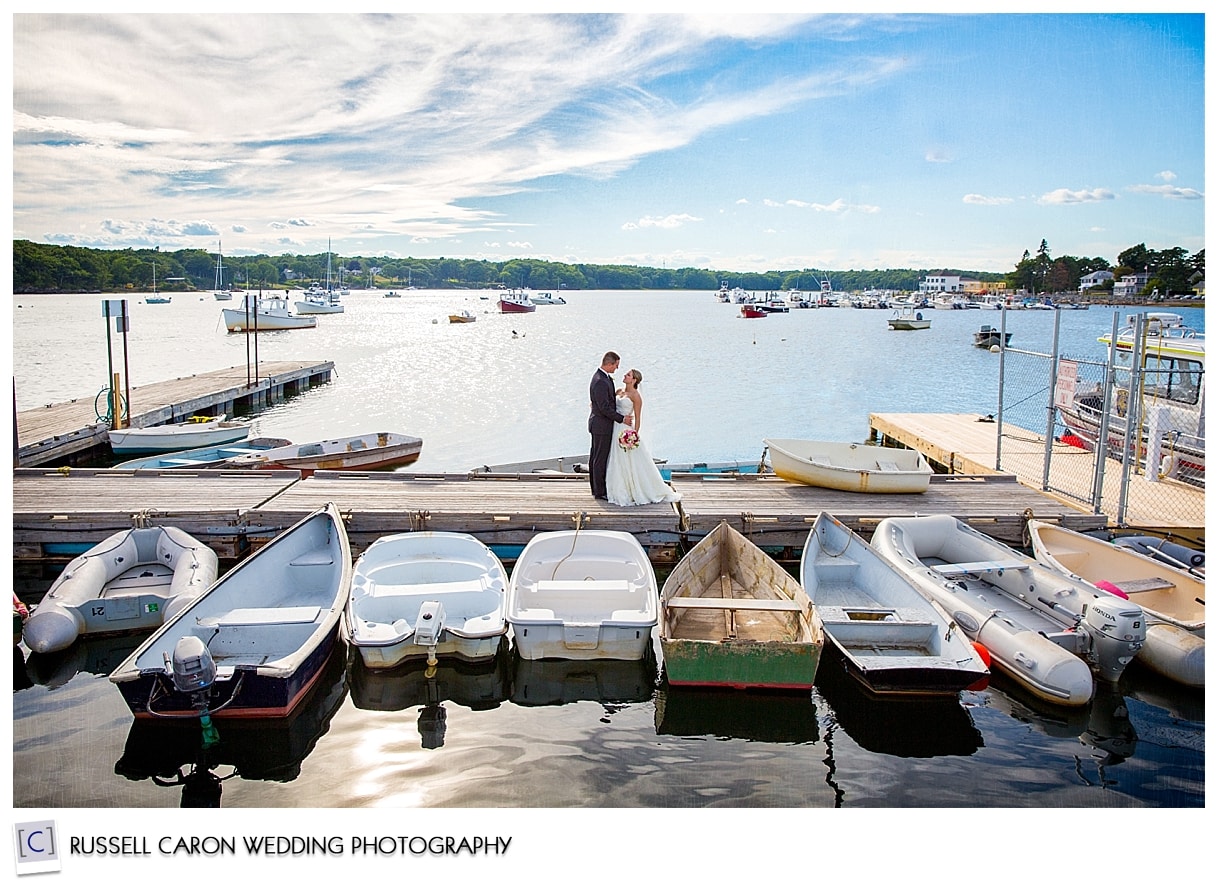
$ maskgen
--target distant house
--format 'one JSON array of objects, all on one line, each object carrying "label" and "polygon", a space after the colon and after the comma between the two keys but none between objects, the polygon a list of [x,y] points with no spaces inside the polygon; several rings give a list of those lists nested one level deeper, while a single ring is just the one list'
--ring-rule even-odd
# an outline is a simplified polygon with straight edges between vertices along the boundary
[{"label": "distant house", "polygon": [[1131,297],[1136,295],[1144,289],[1149,281],[1151,275],[1147,272],[1137,272],[1125,276],[1114,282],[1113,291],[1113,297]]},{"label": "distant house", "polygon": [[1080,294],[1091,288],[1096,287],[1114,278],[1114,274],[1107,270],[1100,270],[1088,274],[1080,278],[1078,290]]},{"label": "distant house", "polygon": [[940,274],[942,275],[928,275],[919,285],[920,293],[931,296],[942,293],[961,293],[963,289],[962,277],[955,275]]}]

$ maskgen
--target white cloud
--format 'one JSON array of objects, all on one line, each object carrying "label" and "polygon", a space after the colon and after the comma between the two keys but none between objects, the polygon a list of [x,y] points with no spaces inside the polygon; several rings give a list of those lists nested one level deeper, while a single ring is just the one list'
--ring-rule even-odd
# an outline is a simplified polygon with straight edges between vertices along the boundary
[{"label": "white cloud", "polygon": [[1036,201],[1041,204],[1052,205],[1074,204],[1096,202],[1112,200],[1116,198],[1115,194],[1105,188],[1074,190],[1060,188],[1040,196]]},{"label": "white cloud", "polygon": [[746,198],[742,198],[737,200],[735,204],[740,205],[745,205],[749,204],[749,200]]},{"label": "white cloud", "polygon": [[672,214],[662,217],[644,216],[636,222],[627,222],[622,225],[622,230],[632,230],[646,228],[673,229],[680,227],[689,222],[698,222],[703,219],[687,214]]},{"label": "white cloud", "polygon": [[1006,197],[986,196],[974,193],[970,193],[965,195],[962,200],[965,204],[978,205],[999,205],[1008,204],[1014,201],[1011,197]]},{"label": "white cloud", "polygon": [[828,204],[803,201],[789,198],[785,203],[772,203],[767,200],[767,204],[778,206],[783,204],[802,209],[810,209],[817,212],[823,212],[839,214],[849,212],[876,213],[880,211],[880,207],[866,204],[850,204],[839,198]]},{"label": "white cloud", "polygon": [[1170,182],[1176,179],[1177,175],[1173,172],[1169,170],[1163,170],[1154,176],[1166,182]]},{"label": "white cloud", "polygon": [[1203,194],[1193,188],[1181,188],[1165,184],[1163,185],[1134,185],[1127,188],[1131,192],[1155,195],[1160,195],[1166,198],[1190,200],[1203,198]]},{"label": "white cloud", "polygon": [[955,160],[944,148],[931,148],[925,155],[925,161],[932,163],[949,163]]}]

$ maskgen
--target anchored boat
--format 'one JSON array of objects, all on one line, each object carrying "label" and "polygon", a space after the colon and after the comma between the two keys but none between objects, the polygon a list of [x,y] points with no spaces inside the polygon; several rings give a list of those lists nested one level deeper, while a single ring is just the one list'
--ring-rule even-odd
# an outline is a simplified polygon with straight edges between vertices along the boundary
[{"label": "anchored boat", "polygon": [[1205,670],[1205,581],[1184,570],[1158,561],[1132,550],[1041,521],[1029,520],[1028,527],[1036,559],[1062,573],[1075,576],[1094,587],[1128,599],[1141,607],[1146,617],[1145,645],[1136,657],[1152,669],[1177,682],[1190,686],[1203,686]]},{"label": "anchored boat", "polygon": [[871,691],[883,694],[949,695],[966,689],[983,687],[988,681],[989,668],[967,635],[925,597],[910,579],[836,518],[822,511],[810,531],[801,557],[800,583],[816,606],[828,638],[842,654],[849,672]]},{"label": "anchored boat", "polygon": [[52,653],[68,648],[82,635],[148,630],[159,626],[215,581],[218,568],[217,555],[210,547],[174,526],[139,526],[113,534],[70,562],[23,624],[22,639],[34,653]]},{"label": "anchored boat", "polygon": [[892,517],[879,522],[870,544],[915,583],[923,595],[938,605],[975,641],[986,647],[994,664],[1044,700],[1065,705],[1082,705],[1091,700],[1094,688],[1093,674],[1115,683],[1145,643],[1145,616],[1138,605],[1097,589],[1078,578],[1067,577],[977,531],[950,515],[935,515],[924,517]]},{"label": "anchored boat", "polygon": [[680,560],[665,582],[661,597],[662,617],[660,635],[666,677],[669,685],[809,690],[813,685],[824,642],[824,633],[818,613],[800,583],[758,547],[723,520]]},{"label": "anchored boat", "polygon": [[425,531],[382,536],[371,544],[355,563],[350,597],[346,612],[346,625],[350,643],[359,651],[363,663],[370,668],[389,668],[411,659],[426,659],[433,665],[437,658],[452,656],[468,661],[492,661],[507,630],[505,603],[508,580],[504,567],[492,551],[474,537],[460,533]]}]

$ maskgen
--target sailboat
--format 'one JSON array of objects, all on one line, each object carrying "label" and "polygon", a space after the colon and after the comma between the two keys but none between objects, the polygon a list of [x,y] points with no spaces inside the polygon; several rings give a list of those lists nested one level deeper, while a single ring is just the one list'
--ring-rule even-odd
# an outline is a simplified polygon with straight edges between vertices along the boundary
[{"label": "sailboat", "polygon": [[332,314],[345,312],[345,308],[341,302],[339,293],[332,288],[330,239],[328,241],[326,280],[324,291],[316,291],[312,289],[306,294],[305,299],[295,302],[296,314],[301,315]]},{"label": "sailboat", "polygon": [[166,304],[171,302],[171,297],[158,296],[156,289],[156,264],[153,260],[152,267],[152,294],[144,299],[147,304]]},{"label": "sailboat", "polygon": [[232,291],[223,290],[223,276],[222,255],[220,245],[222,245],[218,239],[218,246],[216,272],[214,286],[212,293],[215,300],[232,300]]}]

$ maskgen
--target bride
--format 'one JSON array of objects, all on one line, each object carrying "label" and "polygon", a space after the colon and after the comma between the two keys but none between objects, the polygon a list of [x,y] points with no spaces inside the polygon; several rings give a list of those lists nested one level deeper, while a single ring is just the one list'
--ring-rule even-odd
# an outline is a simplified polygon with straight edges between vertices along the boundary
[{"label": "bride", "polygon": [[664,480],[638,434],[641,424],[642,398],[637,389],[643,377],[637,369],[630,369],[623,377],[624,388],[618,391],[616,406],[619,413],[634,415],[634,427],[618,424],[610,450],[606,478],[607,501],[617,505],[627,506],[659,502],[673,502],[681,498]]}]

